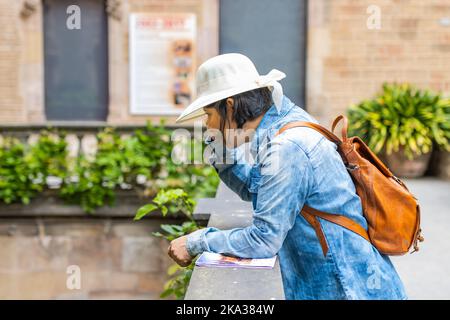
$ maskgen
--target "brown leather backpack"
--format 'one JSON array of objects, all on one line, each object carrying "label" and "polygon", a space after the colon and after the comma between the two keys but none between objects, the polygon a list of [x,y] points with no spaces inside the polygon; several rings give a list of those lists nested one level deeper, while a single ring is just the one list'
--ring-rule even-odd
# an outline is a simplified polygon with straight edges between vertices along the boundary
[{"label": "brown leather backpack", "polygon": [[[414,246],[414,252],[419,250],[417,241],[425,241],[421,235],[420,220],[420,208],[417,200],[402,181],[393,174],[358,136],[347,138],[347,132],[348,122],[346,116],[340,115],[333,122],[331,132],[322,126],[315,123],[301,121],[288,123],[279,130],[277,135],[290,128],[307,126],[319,132],[337,145],[337,149],[355,185],[356,191],[362,202],[363,213],[368,223],[368,232],[360,225],[351,219],[342,215],[326,213],[304,205],[300,214],[309,222],[314,229],[322,247],[324,257],[329,252],[325,236],[321,227],[318,217],[337,224],[354,232],[373,244],[381,253],[389,255],[402,255],[406,253]],[[342,141],[333,133],[336,126],[340,120],[343,120],[342,133]]]}]

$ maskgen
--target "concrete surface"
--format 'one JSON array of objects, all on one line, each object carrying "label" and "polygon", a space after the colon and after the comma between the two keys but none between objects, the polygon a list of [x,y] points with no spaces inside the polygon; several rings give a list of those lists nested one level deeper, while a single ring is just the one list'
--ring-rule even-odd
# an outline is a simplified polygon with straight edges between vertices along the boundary
[{"label": "concrete surface", "polygon": [[[421,207],[421,221],[422,231],[425,241],[420,244],[420,251],[415,253],[391,258],[397,270],[405,285],[409,299],[450,299],[450,182],[433,178],[423,178],[419,179],[403,179],[409,189],[419,200]],[[215,294],[222,297],[235,298],[229,296],[229,286],[222,287],[231,277],[236,277],[240,280],[249,276],[239,269],[237,276],[230,271],[208,270],[196,268],[191,281],[191,286],[187,296],[188,299],[204,299],[213,298],[212,290],[206,290],[202,292],[201,288],[213,286],[222,288],[221,292]],[[230,202],[225,206],[219,206],[211,199],[207,199],[198,207],[197,218],[208,219],[210,212],[212,220],[219,219],[214,224],[224,227],[233,227],[226,224],[227,219],[223,220],[223,215],[230,212],[231,207],[235,209],[237,217],[244,212],[248,213],[252,210],[250,203],[241,201],[235,194],[221,183],[217,192]],[[272,285],[268,291],[265,287],[265,293],[279,292],[281,290]],[[209,281],[213,278],[217,281],[227,279],[227,281],[220,282],[221,286],[213,285]],[[254,280],[254,276],[246,281],[241,281],[241,285],[247,285]],[[271,277],[279,280],[279,274],[275,272]],[[251,220],[236,222],[246,225]],[[247,291],[247,298],[251,299],[255,297],[249,296]]]},{"label": "concrete surface", "polygon": [[[185,296],[185,300],[285,300],[280,268],[278,258],[274,268],[258,270],[252,269],[195,267]],[[213,199],[206,199],[202,202],[199,202],[195,210],[194,215],[195,219],[209,219],[208,226],[225,230],[237,227],[244,227],[250,225],[252,221],[252,207],[250,202],[241,201],[239,197],[229,189],[221,182],[215,196],[221,200]]]},{"label": "concrete surface", "polygon": [[391,259],[397,268],[397,270],[405,285],[409,299],[450,299],[450,181],[439,180],[432,178],[424,178],[420,179],[405,179],[404,181],[410,190],[419,200],[421,207],[421,217],[422,233],[425,239],[420,245],[420,251],[400,257],[392,257]]}]

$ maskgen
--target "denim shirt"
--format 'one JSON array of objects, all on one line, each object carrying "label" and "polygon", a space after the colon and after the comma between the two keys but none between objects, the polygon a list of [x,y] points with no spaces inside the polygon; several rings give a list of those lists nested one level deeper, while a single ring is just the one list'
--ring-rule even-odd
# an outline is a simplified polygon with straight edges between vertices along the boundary
[{"label": "denim shirt", "polygon": [[338,152],[336,145],[311,128],[304,127],[292,128],[275,137],[276,132],[286,123],[294,121],[308,121],[318,123],[314,118],[283,95],[283,104],[279,113],[273,104],[264,115],[250,143],[250,150],[255,157],[253,163],[246,162],[241,148],[227,150],[234,158],[234,164],[215,165],[222,181],[245,201],[253,201],[253,224],[247,227],[222,230],[212,227],[198,230],[188,235],[186,244],[188,253],[194,256],[206,251],[246,258],[265,258],[278,255],[286,299],[407,299],[405,289],[389,257],[379,253],[376,248],[360,236],[340,226],[319,218],[329,249],[325,257],[313,227],[299,214],[304,204],[319,210],[346,216],[357,222],[367,230],[367,222],[363,216],[361,203],[352,180]]}]

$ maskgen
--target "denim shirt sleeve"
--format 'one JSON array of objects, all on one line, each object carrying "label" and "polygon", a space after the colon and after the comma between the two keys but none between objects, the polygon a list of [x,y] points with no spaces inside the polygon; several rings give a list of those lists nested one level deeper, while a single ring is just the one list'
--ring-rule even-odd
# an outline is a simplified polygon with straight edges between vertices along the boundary
[{"label": "denim shirt sleeve", "polygon": [[253,215],[253,224],[244,228],[236,228],[228,230],[222,230],[212,227],[198,230],[188,235],[187,240],[187,250],[192,257],[205,251],[221,253],[244,258],[265,258],[275,256],[280,249],[289,230],[293,227],[296,217],[303,205],[309,192],[312,178],[312,171],[309,159],[303,150],[296,144],[288,139],[281,142],[272,141],[271,146],[261,161],[261,182],[259,187],[257,201]]},{"label": "denim shirt sleeve", "polygon": [[214,152],[209,159],[209,161],[217,171],[221,180],[243,200],[246,201],[251,201],[252,197],[249,191],[249,177],[251,166],[245,159],[245,151],[241,148],[225,148],[225,161],[219,163],[217,155]]}]

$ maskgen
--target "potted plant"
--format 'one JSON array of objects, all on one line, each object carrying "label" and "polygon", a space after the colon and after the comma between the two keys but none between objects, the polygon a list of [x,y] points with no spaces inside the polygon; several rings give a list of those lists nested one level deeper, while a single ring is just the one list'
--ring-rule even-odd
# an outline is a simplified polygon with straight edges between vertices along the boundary
[{"label": "potted plant", "polygon": [[443,99],[440,94],[433,93],[428,90],[420,90],[407,83],[399,84],[395,83],[391,84],[383,83],[382,92],[372,99],[363,101],[356,105],[352,105],[348,111],[348,115],[350,126],[350,134],[360,136],[374,152],[380,156],[394,174],[401,177],[418,177],[423,175],[427,168],[433,146],[449,151],[450,123],[450,99]]}]

